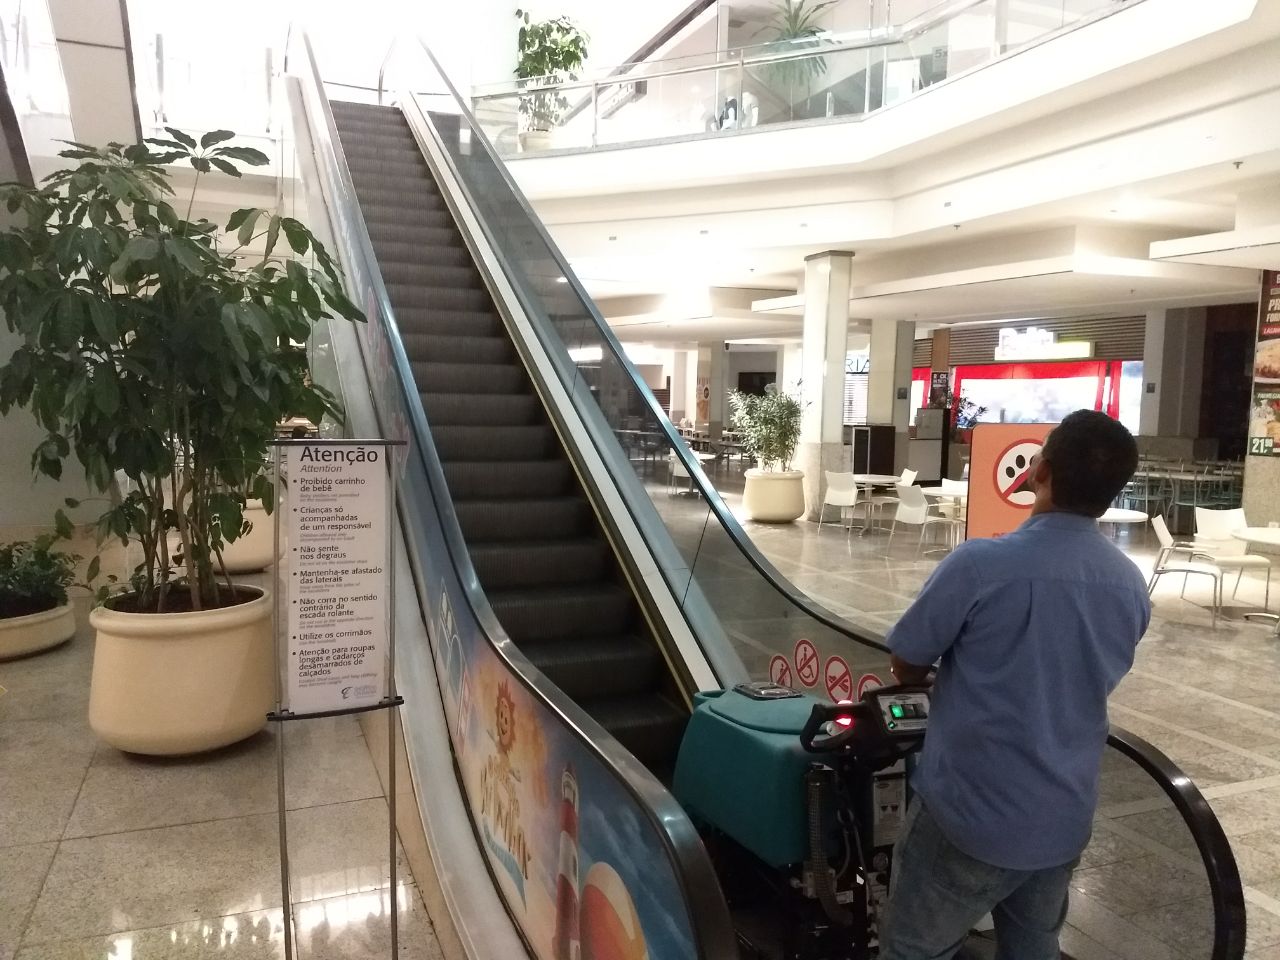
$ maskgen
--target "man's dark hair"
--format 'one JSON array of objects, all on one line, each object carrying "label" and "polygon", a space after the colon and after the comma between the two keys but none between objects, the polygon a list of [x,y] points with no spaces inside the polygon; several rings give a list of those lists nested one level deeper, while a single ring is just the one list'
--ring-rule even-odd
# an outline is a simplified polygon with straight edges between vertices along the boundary
[{"label": "man's dark hair", "polygon": [[1139,456],[1135,439],[1123,425],[1102,412],[1081,410],[1068,415],[1049,435],[1039,455],[1051,465],[1053,504],[1058,509],[1097,518],[1102,515],[1132,477],[1137,467]]}]

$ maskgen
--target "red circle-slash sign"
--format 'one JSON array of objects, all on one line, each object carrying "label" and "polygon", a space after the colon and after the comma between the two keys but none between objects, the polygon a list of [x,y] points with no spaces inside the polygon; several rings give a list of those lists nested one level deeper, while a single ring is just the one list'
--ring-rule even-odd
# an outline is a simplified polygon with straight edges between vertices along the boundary
[{"label": "red circle-slash sign", "polygon": [[874,674],[869,673],[861,676],[858,681],[857,686],[857,699],[861,700],[865,693],[869,690],[873,690],[883,687],[884,685],[880,678]]},{"label": "red circle-slash sign", "polygon": [[784,656],[775,655],[770,659],[769,674],[771,682],[780,686],[789,687],[792,681],[792,669],[790,663]]},{"label": "red circle-slash sign", "polygon": [[1043,443],[1039,440],[1023,438],[1009,445],[996,460],[994,471],[994,484],[1000,498],[1011,506],[1022,509],[1029,509],[1035,504],[1035,494],[1028,484],[1030,473],[1031,459],[1041,451]]},{"label": "red circle-slash sign", "polygon": [[842,657],[832,656],[827,660],[825,668],[825,686],[829,697],[834,702],[851,700],[853,695],[853,684],[850,667]]},{"label": "red circle-slash sign", "polygon": [[797,675],[802,684],[808,687],[813,687],[817,684],[820,672],[820,660],[815,645],[809,640],[803,638],[797,641],[794,650],[794,661]]}]

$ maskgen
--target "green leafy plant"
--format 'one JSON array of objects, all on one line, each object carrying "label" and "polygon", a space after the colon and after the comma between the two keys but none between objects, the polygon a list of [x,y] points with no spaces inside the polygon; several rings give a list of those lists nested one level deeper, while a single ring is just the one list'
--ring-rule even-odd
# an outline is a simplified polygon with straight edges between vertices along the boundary
[{"label": "green leafy plant", "polygon": [[[241,165],[262,166],[268,157],[254,149],[230,145],[231,131],[214,131],[197,140],[168,127],[169,138],[98,148],[76,143],[60,155],[79,164],[53,173],[37,189],[15,184],[0,185],[0,198],[18,223],[0,234],[0,309],[20,345],[0,371],[0,413],[27,406],[48,434],[32,455],[33,470],[58,480],[73,454],[93,487],[111,495],[109,507],[96,523],[100,544],[112,538],[141,545],[142,560],[130,579],[131,595],[114,602],[139,613],[214,608],[243,601],[221,569],[221,548],[244,530],[243,508],[250,496],[273,505],[274,493],[263,466],[276,423],[297,415],[314,421],[339,413],[331,395],[309,381],[305,344],[315,324],[332,316],[363,319],[342,291],[337,265],[301,222],[260,209],[238,209],[225,227],[239,245],[224,253],[214,222],[189,219],[202,176],[216,172],[239,177]],[[183,216],[168,201],[174,194],[167,163],[187,161],[197,174]],[[181,567],[171,557],[170,535],[180,545]],[[119,495],[118,474],[127,479],[128,495]],[[261,254],[246,253],[260,239]],[[59,528],[70,523],[59,510]]]},{"label": "green leafy plant", "polygon": [[521,22],[517,41],[518,61],[514,76],[527,82],[523,86],[540,88],[520,98],[519,111],[527,129],[533,131],[548,131],[556,125],[568,106],[567,98],[553,87],[566,79],[577,80],[576,72],[583,64],[588,54],[588,39],[569,18],[563,16],[543,21],[532,21],[527,11],[516,9],[515,16]]},{"label": "green leafy plant", "polygon": [[761,469],[768,471],[776,469],[789,470],[800,438],[802,406],[798,399],[770,384],[765,389],[765,394],[752,394],[737,390],[731,391],[729,396],[733,427],[741,433],[743,445],[747,453],[757,459]]},{"label": "green leafy plant", "polygon": [[834,4],[836,0],[811,3],[807,0],[779,0],[770,22],[761,32],[769,31],[772,35],[763,46],[764,52],[795,55],[766,65],[764,71],[768,84],[783,95],[791,119],[795,119],[797,99],[807,101],[812,94],[812,83],[827,71],[827,67],[823,56],[801,55],[808,49],[821,46],[824,30],[816,23],[821,12]]},{"label": "green leafy plant", "polygon": [[32,541],[19,541],[0,545],[0,619],[14,618],[42,612],[61,606],[67,602],[67,590],[74,582],[77,556],[51,549],[54,537],[43,537]]}]

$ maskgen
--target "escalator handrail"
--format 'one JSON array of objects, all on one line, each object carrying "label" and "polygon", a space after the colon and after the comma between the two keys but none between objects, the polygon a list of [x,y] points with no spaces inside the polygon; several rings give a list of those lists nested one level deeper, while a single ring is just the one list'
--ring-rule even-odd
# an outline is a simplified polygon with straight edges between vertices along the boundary
[{"label": "escalator handrail", "polygon": [[[324,123],[332,154],[315,158],[337,182],[344,201],[355,208],[346,212],[356,226],[357,255],[364,263],[380,310],[388,321],[386,325],[397,381],[411,415],[412,446],[422,467],[448,549],[448,562],[485,640],[518,679],[561,723],[632,797],[662,841],[674,875],[689,906],[689,923],[699,958],[717,960],[734,955],[732,927],[709,860],[691,820],[671,794],[602,727],[539,672],[505,633],[481,588],[450,497],[441,461],[432,438],[363,214],[358,205],[353,182],[309,37],[304,30],[300,35],[322,117],[309,119],[310,124]],[[405,529],[406,539],[417,539],[419,532]],[[424,588],[421,570],[415,570],[415,580]]]},{"label": "escalator handrail", "polygon": [[1214,914],[1214,938],[1211,960],[1242,960],[1246,942],[1246,910],[1240,874],[1230,843],[1212,807],[1192,781],[1170,758],[1149,742],[1113,724],[1107,736],[1107,744],[1135,763],[1157,783],[1172,803],[1191,833],[1206,870]]},{"label": "escalator handrail", "polygon": [[[473,150],[479,145],[489,156],[510,193],[537,232],[540,240],[550,252],[569,289],[595,325],[602,342],[629,379],[632,387],[644,400],[653,420],[719,522],[735,545],[767,583],[806,615],[855,642],[887,653],[888,649],[880,639],[867,635],[861,628],[823,608],[789,582],[753,543],[706,476],[700,464],[658,403],[653,393],[630,361],[609,324],[605,321],[579,279],[499,157],[490,141],[425,41],[418,37],[419,44],[455,101],[463,120],[470,128]],[[518,273],[512,270],[497,238],[491,235],[492,246],[512,283],[520,288]],[[465,180],[459,175],[460,186],[467,191]]]}]

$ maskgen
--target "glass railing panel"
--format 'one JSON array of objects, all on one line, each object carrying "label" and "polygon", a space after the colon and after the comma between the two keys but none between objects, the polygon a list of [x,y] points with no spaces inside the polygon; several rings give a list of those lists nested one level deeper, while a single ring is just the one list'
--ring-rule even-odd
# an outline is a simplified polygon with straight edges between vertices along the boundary
[{"label": "glass railing panel", "polygon": [[57,155],[65,146],[63,141],[75,139],[72,127],[68,94],[48,6],[45,0],[1,0],[0,5],[0,55],[3,59],[4,78],[35,179],[39,179],[60,165]]}]

